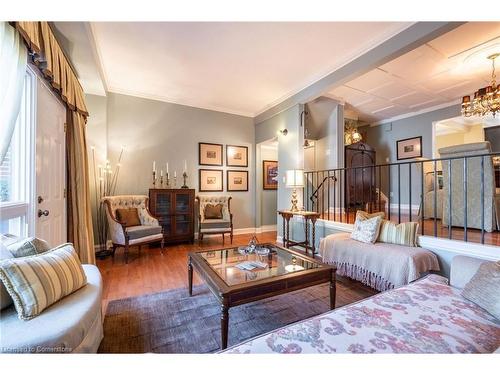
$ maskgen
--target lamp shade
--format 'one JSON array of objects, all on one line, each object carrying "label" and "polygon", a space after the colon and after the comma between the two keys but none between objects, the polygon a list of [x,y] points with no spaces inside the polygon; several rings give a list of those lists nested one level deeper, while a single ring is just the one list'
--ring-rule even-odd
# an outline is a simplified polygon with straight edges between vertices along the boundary
[{"label": "lamp shade", "polygon": [[304,175],[303,170],[299,169],[296,169],[292,170],[287,170],[286,173],[286,186],[289,187],[303,187],[304,185]]}]

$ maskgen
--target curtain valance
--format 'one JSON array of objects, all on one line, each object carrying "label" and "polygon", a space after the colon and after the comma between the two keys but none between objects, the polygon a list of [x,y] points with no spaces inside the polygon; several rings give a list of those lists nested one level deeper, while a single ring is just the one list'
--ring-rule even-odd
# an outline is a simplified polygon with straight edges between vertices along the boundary
[{"label": "curtain valance", "polygon": [[52,85],[60,94],[62,99],[68,106],[71,110],[76,111],[86,117],[88,116],[88,112],[85,103],[83,90],[78,80],[54,35],[48,23],[43,21],[29,22],[15,22],[16,28],[23,37],[34,56],[34,60],[42,72]]}]

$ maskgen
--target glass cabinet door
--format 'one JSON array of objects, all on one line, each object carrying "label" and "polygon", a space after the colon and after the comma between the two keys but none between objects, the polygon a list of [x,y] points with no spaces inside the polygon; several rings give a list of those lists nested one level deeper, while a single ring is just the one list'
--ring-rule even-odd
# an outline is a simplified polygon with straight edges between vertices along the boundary
[{"label": "glass cabinet door", "polygon": [[176,193],[175,196],[176,213],[189,213],[190,207],[190,195],[186,193]]},{"label": "glass cabinet door", "polygon": [[156,210],[155,215],[158,216],[170,215],[172,210],[171,194],[169,193],[157,193],[156,196]]},{"label": "glass cabinet door", "polygon": [[175,218],[175,235],[185,235],[190,233],[191,216],[189,215],[176,215]]}]

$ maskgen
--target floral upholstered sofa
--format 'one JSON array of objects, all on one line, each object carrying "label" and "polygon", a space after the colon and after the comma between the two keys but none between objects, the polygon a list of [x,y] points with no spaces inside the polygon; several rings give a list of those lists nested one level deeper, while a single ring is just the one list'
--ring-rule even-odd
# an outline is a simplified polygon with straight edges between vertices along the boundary
[{"label": "floral upholstered sofa", "polygon": [[445,278],[437,275],[429,275],[406,286],[384,292],[367,299],[268,333],[228,349],[223,353],[491,353],[497,351],[500,345],[500,321],[477,305],[461,296],[461,291],[465,285],[476,272],[482,261],[474,258],[457,256],[452,263],[450,286]]}]

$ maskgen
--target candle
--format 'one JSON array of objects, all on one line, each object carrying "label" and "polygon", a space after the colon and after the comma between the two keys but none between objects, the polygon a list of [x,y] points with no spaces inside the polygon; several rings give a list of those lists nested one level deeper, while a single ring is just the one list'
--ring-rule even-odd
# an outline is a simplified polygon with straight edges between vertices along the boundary
[{"label": "candle", "polygon": [[163,177],[163,169],[161,169],[160,172],[160,176]]},{"label": "candle", "polygon": [[176,172],[175,170],[174,172],[174,178],[176,178],[177,177]]},{"label": "candle", "polygon": [[167,161],[166,166],[166,172],[168,175],[169,171],[169,165]]},{"label": "candle", "polygon": [[187,160],[184,160],[184,172],[187,172]]},{"label": "candle", "polygon": [[153,161],[153,165],[152,169],[153,167],[153,172],[157,171],[156,170],[156,163],[157,162]]}]

